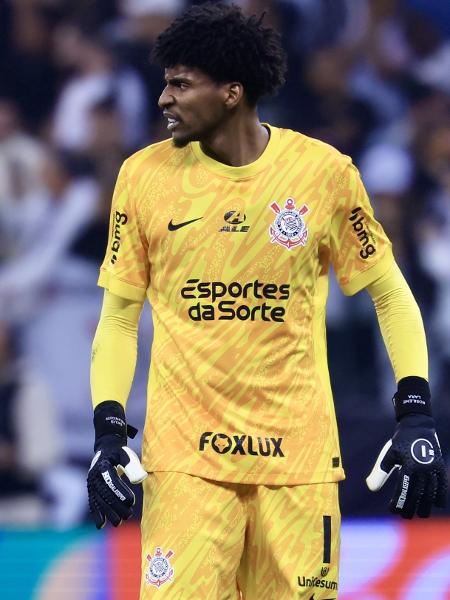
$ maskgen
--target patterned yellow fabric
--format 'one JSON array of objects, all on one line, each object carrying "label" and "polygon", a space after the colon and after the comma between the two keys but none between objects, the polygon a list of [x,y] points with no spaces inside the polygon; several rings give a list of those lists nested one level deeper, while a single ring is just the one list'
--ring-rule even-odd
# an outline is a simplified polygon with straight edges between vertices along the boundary
[{"label": "patterned yellow fabric", "polygon": [[198,142],[177,150],[169,140],[150,146],[126,160],[120,172],[112,206],[110,240],[98,283],[115,294],[137,301],[147,296],[153,308],[154,336],[148,392],[148,407],[142,459],[148,471],[178,471],[222,481],[275,484],[335,481],[344,478],[326,359],[325,316],[329,266],[333,264],[344,293],[353,294],[381,275],[393,261],[389,241],[374,217],[360,178],[350,159],[326,144],[292,131],[270,127],[270,142],[261,157],[252,164],[235,168],[215,161],[203,153]]},{"label": "patterned yellow fabric", "polygon": [[142,571],[140,600],[163,599],[205,600],[218,599],[239,600],[241,590],[245,600],[312,600],[335,600],[338,594],[339,537],[340,519],[337,483],[293,486],[269,486],[212,482],[181,473],[153,473],[144,482],[144,498],[142,524]]}]

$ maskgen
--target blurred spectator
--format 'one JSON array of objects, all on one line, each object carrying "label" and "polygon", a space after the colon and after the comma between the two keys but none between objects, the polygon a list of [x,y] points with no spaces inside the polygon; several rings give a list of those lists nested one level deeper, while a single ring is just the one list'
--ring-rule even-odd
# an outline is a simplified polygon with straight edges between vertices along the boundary
[{"label": "blurred spectator", "polygon": [[405,202],[413,180],[413,164],[410,154],[402,148],[386,144],[374,145],[367,149],[360,161],[362,179],[373,201],[378,217],[385,225],[386,232],[393,244],[395,258],[404,271],[408,266],[410,258],[408,254],[408,242],[405,233]]},{"label": "blurred spectator", "polygon": [[377,121],[373,110],[368,102],[350,94],[348,87],[349,67],[348,56],[338,48],[330,48],[318,51],[311,55],[310,59],[305,69],[305,84],[306,90],[302,93],[299,103],[302,109],[298,111],[298,128],[306,133],[333,145],[342,152],[350,155],[357,160],[359,153],[367,142],[369,134],[373,129]]},{"label": "blurred spectator", "polygon": [[[45,208],[40,224],[36,223],[33,237],[17,257],[0,270],[0,302],[3,316],[21,327],[21,341],[26,364],[36,370],[47,384],[53,398],[57,399],[51,410],[60,431],[64,433],[59,461],[53,460],[52,469],[42,475],[42,488],[49,499],[47,511],[51,523],[59,527],[69,527],[83,520],[86,513],[86,501],[84,484],[90,446],[89,424],[91,419],[89,384],[89,367],[90,347],[101,296],[96,287],[97,266],[71,250],[90,225],[96,221],[100,205],[99,189],[91,163],[85,158],[62,152],[49,152],[42,170]],[[106,242],[107,224],[103,223],[101,241],[104,247]]]},{"label": "blurred spectator", "polygon": [[121,0],[120,7],[122,13],[128,20],[126,26],[130,31],[135,39],[144,39],[148,42],[152,42],[156,39],[157,35],[167,27],[176,16],[182,12],[186,5],[185,0]]},{"label": "blurred spectator", "polygon": [[69,26],[61,26],[56,33],[56,57],[59,65],[74,68],[75,72],[65,84],[56,102],[52,137],[56,145],[66,150],[83,152],[95,141],[93,126],[93,113],[98,106],[109,101],[115,105],[120,122],[123,145],[129,152],[139,148],[148,141],[149,133],[147,119],[146,92],[143,84],[137,73],[126,65],[119,64],[107,39],[99,34],[87,35],[78,28]]},{"label": "blurred spectator", "polygon": [[420,242],[419,251],[422,267],[432,279],[436,287],[436,305],[431,324],[435,346],[442,363],[440,371],[437,377],[439,383],[443,406],[447,405],[450,400],[449,382],[450,378],[450,194],[450,115],[447,123],[432,128],[420,135],[420,147],[418,154],[423,177],[428,184],[427,209],[424,215],[422,226],[418,232]]},{"label": "blurred spectator", "polygon": [[118,5],[121,0],[95,0],[95,3],[91,0],[78,0],[75,2],[72,0],[36,0],[48,6],[50,5],[60,14],[60,20],[69,23],[77,23],[83,30],[92,32],[100,30],[104,24],[116,18],[118,14]]},{"label": "blurred spectator", "polygon": [[12,101],[0,98],[0,265],[3,258],[14,256],[18,248],[28,236],[28,232],[38,218],[43,206],[38,199],[42,186],[41,173],[45,154],[43,146],[39,141],[26,134],[20,125],[20,120],[17,107]]},{"label": "blurred spectator", "polygon": [[60,430],[57,424],[49,390],[33,369],[19,360],[11,332],[5,324],[0,321],[0,524],[12,524],[20,526],[53,522],[45,495],[45,472],[54,468],[61,458],[61,447]]},{"label": "blurred spectator", "polygon": [[399,0],[367,0],[367,17],[363,23],[362,35],[357,38],[351,36],[342,39],[343,46],[352,58],[352,66],[349,78],[349,92],[369,103],[374,111],[379,122],[388,123],[401,116],[407,105],[399,80],[410,59],[409,50],[404,31],[404,24]]},{"label": "blurred spectator", "polygon": [[[95,166],[102,204],[101,211],[104,211],[103,218],[108,219],[111,200],[117,173],[123,161],[128,156],[124,143],[120,116],[115,102],[111,97],[93,107],[90,114],[92,135],[89,145],[85,148],[84,155],[90,159]],[[104,223],[105,230],[107,227],[107,219]]]},{"label": "blurred spectator", "polygon": [[417,80],[423,83],[446,92],[450,92],[450,41],[446,40],[441,34],[437,26],[432,23],[432,21],[419,14],[408,14],[405,20],[406,24],[405,28],[408,40],[413,56],[411,67],[411,71]]},{"label": "blurred spectator", "polygon": [[17,319],[25,319],[39,309],[40,303],[44,302],[52,286],[69,275],[65,261],[68,248],[80,230],[92,220],[98,209],[98,186],[93,176],[92,170],[85,160],[61,153],[48,154],[43,168],[42,181],[45,188],[45,211],[42,211],[40,221],[35,223],[34,231],[23,251],[0,270],[0,304],[4,318]]},{"label": "blurred spectator", "polygon": [[52,41],[54,17],[50,6],[45,3],[0,0],[0,34],[3,44],[0,43],[0,92],[13,98],[24,116],[27,127],[38,132],[51,113],[55,96],[58,80],[57,72],[52,59]]},{"label": "blurred spectator", "polygon": [[446,2],[442,2],[442,0],[406,0],[407,5],[418,13],[425,14],[431,19],[444,35],[450,36],[450,3]]},{"label": "blurred spectator", "polygon": [[431,325],[434,341],[437,347],[437,351],[440,362],[440,367],[435,373],[435,380],[439,390],[439,401],[446,412],[450,414],[450,398],[449,384],[450,378],[450,259],[450,195],[449,194],[447,209],[448,213],[442,223],[428,226],[424,231],[420,252],[423,268],[432,278],[436,284],[437,292],[436,306]]}]

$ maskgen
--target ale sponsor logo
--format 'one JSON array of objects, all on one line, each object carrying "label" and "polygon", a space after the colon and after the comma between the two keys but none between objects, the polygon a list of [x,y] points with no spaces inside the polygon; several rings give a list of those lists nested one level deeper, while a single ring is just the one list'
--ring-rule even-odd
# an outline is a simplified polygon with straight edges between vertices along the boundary
[{"label": "ale sponsor logo", "polygon": [[226,224],[219,229],[219,232],[234,233],[247,233],[251,226],[242,224],[246,221],[246,216],[243,212],[236,210],[229,210],[224,215],[224,220]]}]

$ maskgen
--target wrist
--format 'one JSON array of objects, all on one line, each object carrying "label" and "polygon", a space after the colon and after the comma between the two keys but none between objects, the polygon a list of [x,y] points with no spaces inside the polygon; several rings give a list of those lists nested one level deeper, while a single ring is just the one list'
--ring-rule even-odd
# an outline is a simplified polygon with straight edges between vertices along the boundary
[{"label": "wrist", "polygon": [[430,389],[427,380],[414,376],[410,376],[402,379],[398,382],[398,387],[397,391],[394,395],[393,400],[397,421],[399,421],[407,416],[412,414],[421,415],[432,418],[431,397]]},{"label": "wrist", "polygon": [[94,420],[95,438],[94,451],[106,446],[127,446],[127,427],[125,413],[123,406],[117,401],[108,400],[97,405],[94,410]]}]

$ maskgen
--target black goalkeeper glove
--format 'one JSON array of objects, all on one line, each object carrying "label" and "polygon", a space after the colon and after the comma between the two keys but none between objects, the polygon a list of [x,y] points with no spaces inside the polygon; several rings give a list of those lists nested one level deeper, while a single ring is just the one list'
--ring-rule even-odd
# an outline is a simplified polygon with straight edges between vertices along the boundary
[{"label": "black goalkeeper glove", "polygon": [[96,453],[93,459],[88,473],[87,482],[89,505],[97,529],[101,529],[108,519],[116,528],[123,521],[131,517],[135,500],[135,495],[128,485],[120,477],[125,473],[131,483],[139,483],[147,477],[147,473],[143,468],[138,457],[134,451],[127,447],[127,436],[134,438],[137,432],[135,428],[126,424],[124,409],[121,404],[115,401],[106,401],[101,403],[95,408],[94,415],[95,441],[94,449]]},{"label": "black goalkeeper glove", "polygon": [[398,423],[392,439],[387,442],[379,455],[375,465],[366,480],[368,486],[371,491],[378,491],[396,469],[400,470],[395,492],[390,503],[390,511],[410,520],[416,514],[423,518],[429,517],[433,505],[442,508],[446,505],[448,483],[446,469],[431,412],[430,392],[427,380],[417,377],[407,377],[399,381],[398,389],[393,399]]}]

